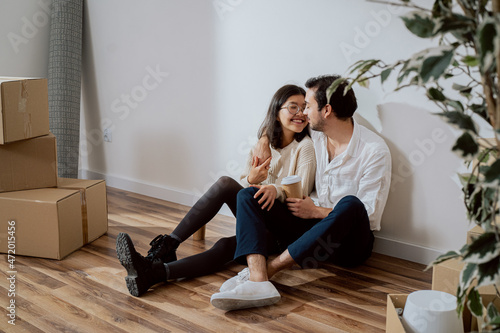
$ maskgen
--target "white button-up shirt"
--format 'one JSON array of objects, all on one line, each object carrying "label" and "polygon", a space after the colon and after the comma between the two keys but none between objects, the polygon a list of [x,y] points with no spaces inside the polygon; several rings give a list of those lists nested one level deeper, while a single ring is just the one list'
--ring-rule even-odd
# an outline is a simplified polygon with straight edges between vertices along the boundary
[{"label": "white button-up shirt", "polygon": [[311,130],[311,136],[313,140],[316,154],[317,165],[315,181],[318,203],[320,207],[332,208],[344,197],[348,195],[354,195],[364,204],[368,214],[372,230],[380,230],[381,218],[387,199],[390,187],[391,173],[391,158],[389,149],[383,139],[373,132],[354,121],[354,127],[353,134],[346,150],[341,154],[329,161],[329,156],[327,148],[327,136],[321,132]]}]

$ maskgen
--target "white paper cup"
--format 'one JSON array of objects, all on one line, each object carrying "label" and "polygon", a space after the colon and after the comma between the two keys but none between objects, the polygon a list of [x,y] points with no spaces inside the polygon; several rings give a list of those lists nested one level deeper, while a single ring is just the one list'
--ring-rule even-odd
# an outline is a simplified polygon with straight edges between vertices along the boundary
[{"label": "white paper cup", "polygon": [[420,290],[410,294],[407,298],[403,313],[403,322],[406,332],[411,333],[464,333],[462,320],[458,315],[456,311],[457,301],[456,297],[448,293],[432,290]]},{"label": "white paper cup", "polygon": [[284,191],[287,198],[297,198],[302,199],[303,197],[302,192],[301,177],[297,175],[294,175],[283,178],[281,182],[281,186]]}]

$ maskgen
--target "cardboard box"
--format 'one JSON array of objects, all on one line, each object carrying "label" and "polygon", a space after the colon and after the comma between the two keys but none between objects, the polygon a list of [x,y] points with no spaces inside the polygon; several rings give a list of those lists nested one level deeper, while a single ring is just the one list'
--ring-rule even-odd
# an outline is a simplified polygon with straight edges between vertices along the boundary
[{"label": "cardboard box", "polygon": [[[9,249],[16,251],[12,254],[57,259],[61,259],[83,246],[82,231],[81,201],[79,191],[53,188],[55,189],[41,189],[4,193],[0,193],[0,253],[8,253]],[[13,224],[15,229],[9,233],[7,228]],[[15,243],[8,240],[12,235],[15,239]]]},{"label": "cardboard box", "polygon": [[41,137],[0,145],[0,192],[4,192],[22,190],[53,187],[57,187],[57,168],[56,139],[54,135],[51,134]]},{"label": "cardboard box", "polygon": [[106,185],[105,180],[87,180],[63,178],[58,178],[58,188],[72,189],[80,191],[81,195],[82,222],[83,234],[83,243],[86,244],[91,242],[98,238],[107,232],[108,226],[107,206]]},{"label": "cardboard box", "polygon": [[3,144],[49,134],[48,88],[47,85],[47,79],[41,78],[28,78],[0,77],[0,144]]},{"label": "cardboard box", "polygon": [[404,309],[404,305],[405,305],[408,294],[387,294],[386,325],[386,333],[405,333],[405,330],[396,310],[398,308]]},{"label": "cardboard box", "polygon": [[[457,289],[459,284],[460,274],[465,264],[459,259],[451,259],[439,264],[433,266],[432,286],[432,290],[436,290],[446,292],[456,296]],[[493,285],[489,286],[484,286],[479,288],[479,292],[483,295],[495,295],[496,293],[495,287]]]}]

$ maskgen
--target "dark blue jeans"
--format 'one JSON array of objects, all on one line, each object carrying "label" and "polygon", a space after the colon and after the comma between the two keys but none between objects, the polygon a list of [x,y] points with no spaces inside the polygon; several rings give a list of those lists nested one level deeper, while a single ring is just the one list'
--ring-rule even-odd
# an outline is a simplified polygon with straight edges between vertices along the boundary
[{"label": "dark blue jeans", "polygon": [[296,263],[305,268],[316,268],[319,262],[328,261],[341,266],[355,266],[364,262],[372,253],[374,237],[371,230],[366,210],[362,202],[355,196],[344,196],[325,219],[302,219],[291,214],[286,205],[276,200],[270,211],[262,210],[257,199],[253,198],[258,189],[254,188],[246,188],[239,192],[237,198],[237,224],[236,228],[237,246],[234,259],[240,263],[245,263],[247,254],[260,254],[267,257],[277,250],[268,248],[270,233],[279,247],[280,252],[287,248]]}]

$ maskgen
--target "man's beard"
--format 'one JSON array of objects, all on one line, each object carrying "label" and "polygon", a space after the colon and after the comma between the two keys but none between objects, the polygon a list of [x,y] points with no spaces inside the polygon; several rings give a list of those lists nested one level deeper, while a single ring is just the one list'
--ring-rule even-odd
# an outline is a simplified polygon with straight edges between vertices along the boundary
[{"label": "man's beard", "polygon": [[310,121],[309,123],[312,130],[323,132],[324,130],[325,124],[325,120],[321,118],[320,119],[318,122],[319,123],[314,124]]}]

